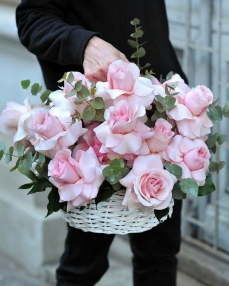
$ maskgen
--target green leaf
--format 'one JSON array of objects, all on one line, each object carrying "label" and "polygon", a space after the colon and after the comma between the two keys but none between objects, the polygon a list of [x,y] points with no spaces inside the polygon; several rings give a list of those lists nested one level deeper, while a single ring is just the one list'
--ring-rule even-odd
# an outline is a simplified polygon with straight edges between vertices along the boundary
[{"label": "green leaf", "polygon": [[52,189],[49,194],[48,197],[49,203],[48,201],[47,207],[48,213],[47,211],[46,217],[47,217],[53,213],[59,211],[61,209],[65,211],[66,211],[67,207],[67,203],[65,202],[60,203],[59,200],[60,200],[58,190],[57,188],[53,186]]},{"label": "green leaf", "polygon": [[76,91],[80,91],[82,88],[82,80],[80,80],[76,82],[74,87]]},{"label": "green leaf", "polygon": [[94,118],[93,119],[94,121],[98,121],[103,122],[105,120],[104,117],[104,109],[100,109],[98,110],[97,108],[96,113],[96,114]]},{"label": "green leaf", "polygon": [[132,24],[130,25],[139,25],[140,24],[140,20],[138,18],[134,18],[130,23]]},{"label": "green leaf", "polygon": [[77,91],[74,89],[73,89],[66,95],[69,97],[71,97],[77,94]]},{"label": "green leaf", "polygon": [[40,93],[40,91],[42,87],[37,83],[36,83],[32,85],[31,90],[32,95],[36,95],[39,91]]},{"label": "green leaf", "polygon": [[218,106],[212,107],[214,108],[209,108],[208,114],[209,118],[213,121],[220,121],[222,120],[223,112],[221,107],[217,105]]},{"label": "green leaf", "polygon": [[96,110],[92,107],[90,105],[86,106],[86,107],[83,112],[83,119],[87,121],[91,121],[93,118],[94,120],[94,118],[96,114]]},{"label": "green leaf", "polygon": [[218,174],[220,170],[224,167],[225,163],[224,161],[215,162],[211,161],[213,162],[210,162],[209,169],[210,172],[216,172]]},{"label": "green leaf", "polygon": [[179,182],[176,182],[174,185],[172,192],[172,195],[173,199],[180,200],[181,200],[185,199],[187,195],[181,191],[180,185]]},{"label": "green leaf", "polygon": [[136,48],[139,46],[139,43],[133,40],[128,39],[128,43],[131,47]]},{"label": "green leaf", "polygon": [[51,93],[51,91],[49,90],[47,90],[43,92],[40,97],[41,101],[44,102],[47,100],[48,100],[49,96]]},{"label": "green leaf", "polygon": [[15,166],[10,169],[10,173],[11,172],[17,169],[21,161],[22,160],[23,160],[21,157],[19,158],[18,159],[16,162]]},{"label": "green leaf", "polygon": [[215,186],[210,177],[206,177],[206,180],[204,186],[199,187],[198,197],[199,196],[204,196],[209,194],[215,191],[216,190]]},{"label": "green leaf", "polygon": [[25,148],[24,146],[20,141],[19,143],[18,141],[17,146],[18,157],[23,157]]},{"label": "green leaf", "polygon": [[2,150],[0,150],[0,160],[1,160],[4,154],[4,151]]},{"label": "green leaf", "polygon": [[184,179],[180,181],[180,185],[181,191],[185,193],[190,194],[195,197],[199,196],[198,195],[198,186],[196,181],[190,178],[186,178],[188,179]]},{"label": "green leaf", "polygon": [[32,183],[29,183],[21,185],[18,189],[29,189],[34,185],[33,181]]},{"label": "green leaf", "polygon": [[103,109],[104,107],[104,101],[102,97],[97,97],[89,102],[91,103],[90,104],[96,109]]},{"label": "green leaf", "polygon": [[36,181],[37,179],[37,178],[34,173],[27,168],[22,164],[19,164],[18,169],[19,172],[27,177],[32,181]]},{"label": "green leaf", "polygon": [[165,111],[163,106],[159,101],[155,101],[155,104],[157,109],[159,113],[161,113]]},{"label": "green leaf", "polygon": [[229,101],[227,101],[223,109],[223,116],[225,117],[229,117]]},{"label": "green leaf", "polygon": [[173,75],[173,71],[170,71],[166,76],[166,80],[170,80],[171,79]]},{"label": "green leaf", "polygon": [[174,107],[176,100],[173,96],[167,96],[166,95],[165,100],[166,107],[170,109],[170,108]]},{"label": "green leaf", "polygon": [[160,118],[162,118],[167,119],[167,115],[165,111],[163,112],[159,112],[157,109],[151,117],[151,121],[155,121]]},{"label": "green leaf", "polygon": [[182,175],[182,168],[179,166],[175,164],[166,163],[165,166],[166,170],[167,170],[172,174],[178,179],[180,179],[180,178]]},{"label": "green leaf", "polygon": [[30,84],[30,80],[28,78],[27,80],[23,80],[21,81],[21,85],[23,89],[27,89],[28,88]]},{"label": "green leaf", "polygon": [[209,138],[205,141],[207,142],[205,142],[209,149],[210,149],[215,146],[216,143],[219,136],[219,134],[217,131],[216,133],[208,137]]},{"label": "green leaf", "polygon": [[34,183],[32,188],[28,194],[29,196],[29,194],[33,194],[39,192],[43,192],[47,189],[45,188],[49,188],[53,185],[45,178],[41,178],[39,179]]},{"label": "green leaf", "polygon": [[143,31],[139,29],[140,30],[138,30],[130,35],[132,38],[139,38],[143,36],[144,32]]},{"label": "green leaf", "polygon": [[5,144],[4,142],[0,142],[0,150],[4,151],[5,153],[6,149]]},{"label": "green leaf", "polygon": [[71,84],[74,80],[74,76],[72,72],[70,72],[67,77],[67,79],[66,77],[67,82]]},{"label": "green leaf", "polygon": [[227,139],[227,135],[223,134],[220,134],[217,139],[218,142],[221,146]]},{"label": "green leaf", "polygon": [[169,213],[169,208],[165,208],[167,209],[158,210],[154,210],[155,217],[156,217],[159,222],[160,222],[163,217],[168,215]]},{"label": "green leaf", "polygon": [[11,146],[7,152],[6,151],[5,161],[7,164],[12,161],[12,155],[14,150],[15,149]]},{"label": "green leaf", "polygon": [[143,57],[146,53],[145,49],[142,47],[140,47],[136,52],[131,55],[131,58],[136,58]]}]

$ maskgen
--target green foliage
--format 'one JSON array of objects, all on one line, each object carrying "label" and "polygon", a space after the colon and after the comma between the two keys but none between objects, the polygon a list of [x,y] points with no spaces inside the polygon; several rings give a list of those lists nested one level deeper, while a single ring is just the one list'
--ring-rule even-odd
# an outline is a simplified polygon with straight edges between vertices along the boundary
[{"label": "green foliage", "polygon": [[27,80],[23,80],[21,81],[21,85],[23,89],[27,89],[28,88],[30,84],[30,80],[29,79]]},{"label": "green foliage", "polygon": [[220,145],[221,145],[226,141],[227,137],[228,136],[224,134],[220,134],[217,132],[209,136],[207,140],[206,139],[206,144],[210,150],[214,153],[216,153],[216,149],[217,143]]},{"label": "green foliage", "polygon": [[209,171],[212,172],[216,172],[218,174],[221,169],[225,166],[225,162],[223,161],[215,162],[211,161],[209,167]]},{"label": "green foliage", "polygon": [[103,175],[105,176],[105,180],[109,182],[112,186],[113,185],[119,182],[120,179],[127,175],[130,170],[126,167],[124,161],[121,159],[113,159],[108,166],[103,169]]},{"label": "green foliage", "polygon": [[175,183],[172,191],[172,195],[173,199],[180,200],[182,200],[186,198],[187,196],[187,194],[183,192],[182,191],[180,186],[180,182],[179,181]]},{"label": "green foliage", "polygon": [[204,186],[199,187],[198,197],[199,196],[204,196],[209,194],[215,191],[216,190],[215,186],[210,177],[206,177],[206,180]]},{"label": "green foliage", "polygon": [[170,172],[172,174],[178,179],[180,179],[182,175],[182,168],[179,166],[175,164],[166,163],[165,166],[166,170]]},{"label": "green foliage", "polygon": [[188,179],[184,179],[180,181],[180,185],[181,191],[187,194],[189,194],[195,197],[199,196],[198,195],[198,186],[195,180],[194,180],[190,178],[186,178]]},{"label": "green foliage", "polygon": [[58,190],[56,187],[52,186],[52,188],[48,196],[48,200],[47,209],[48,210],[46,216],[47,217],[53,213],[54,212],[58,212],[56,211],[62,210],[66,211],[67,209],[67,203],[65,202],[60,203],[59,201],[60,201]]},{"label": "green foliage", "polygon": [[97,206],[99,202],[105,201],[109,199],[115,192],[116,191],[107,181],[103,181],[102,185],[100,186],[98,194],[96,198],[95,197],[95,202],[96,206]]}]

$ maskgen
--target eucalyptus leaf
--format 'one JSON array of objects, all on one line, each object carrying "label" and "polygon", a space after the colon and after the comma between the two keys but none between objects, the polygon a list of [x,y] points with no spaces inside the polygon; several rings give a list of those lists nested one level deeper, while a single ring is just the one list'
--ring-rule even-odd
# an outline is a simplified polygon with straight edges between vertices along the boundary
[{"label": "eucalyptus leaf", "polygon": [[23,144],[20,142],[18,142],[17,145],[17,149],[18,157],[23,157],[25,148]]},{"label": "eucalyptus leaf", "polygon": [[223,109],[223,116],[225,117],[229,117],[229,101],[227,101]]},{"label": "eucalyptus leaf", "polygon": [[131,47],[135,48],[139,46],[139,43],[133,40],[129,39],[128,38],[128,43]]},{"label": "eucalyptus leaf", "polygon": [[3,158],[4,152],[3,150],[0,150],[0,160]]},{"label": "eucalyptus leaf", "polygon": [[12,161],[12,157],[14,150],[15,149],[11,146],[7,152],[6,151],[5,161],[7,164]]},{"label": "eucalyptus leaf", "polygon": [[167,170],[172,174],[178,179],[180,179],[180,178],[182,175],[182,168],[179,166],[175,164],[166,163],[165,166],[166,170]]},{"label": "eucalyptus leaf", "polygon": [[136,58],[143,57],[146,53],[145,49],[142,47],[140,47],[136,52],[131,55],[131,58]]},{"label": "eucalyptus leaf", "polygon": [[180,181],[180,187],[182,192],[189,194],[195,197],[199,196],[198,195],[198,186],[196,181],[190,178],[186,178],[188,179],[184,179]]},{"label": "eucalyptus leaf", "polygon": [[96,109],[103,109],[104,107],[104,101],[102,97],[97,97],[89,102],[91,103],[90,104]]},{"label": "eucalyptus leaf", "polygon": [[34,95],[36,95],[39,91],[40,93],[41,87],[38,83],[37,83],[36,83],[32,85],[31,90],[31,94]]},{"label": "eucalyptus leaf", "polygon": [[132,24],[130,25],[139,25],[140,24],[140,20],[138,18],[134,18],[130,23]]},{"label": "eucalyptus leaf", "polygon": [[227,135],[223,134],[220,134],[217,139],[217,141],[221,146],[225,141],[226,143],[227,137]]},{"label": "eucalyptus leaf", "polygon": [[10,173],[11,172],[17,169],[22,159],[21,157],[19,158],[18,159],[16,162],[15,166],[10,169]]},{"label": "eucalyptus leaf", "polygon": [[4,142],[0,142],[0,150],[4,151],[5,153],[6,149],[5,144]]},{"label": "eucalyptus leaf", "polygon": [[41,101],[44,102],[47,100],[48,100],[49,96],[51,93],[51,91],[49,90],[47,90],[43,92],[40,97]]},{"label": "eucalyptus leaf", "polygon": [[30,80],[28,78],[27,80],[23,80],[21,81],[21,85],[23,89],[27,89],[28,88],[30,84]]},{"label": "eucalyptus leaf", "polygon": [[171,79],[173,75],[173,71],[170,71],[166,76],[166,80],[170,80]]},{"label": "eucalyptus leaf", "polygon": [[72,72],[70,72],[67,77],[67,79],[66,77],[67,82],[71,84],[74,80],[74,76]]},{"label": "eucalyptus leaf", "polygon": [[94,119],[95,115],[96,115],[96,111],[92,106],[88,105],[88,107],[87,105],[83,112],[83,119],[87,121],[92,121],[90,120]]},{"label": "eucalyptus leaf", "polygon": [[216,190],[215,186],[210,177],[206,177],[206,180],[204,186],[201,186],[199,187],[198,196],[204,196],[209,194],[215,191]]},{"label": "eucalyptus leaf", "polygon": [[179,182],[176,182],[173,187],[172,194],[172,198],[178,200],[182,200],[186,198],[187,196],[187,194],[181,191],[180,185]]}]

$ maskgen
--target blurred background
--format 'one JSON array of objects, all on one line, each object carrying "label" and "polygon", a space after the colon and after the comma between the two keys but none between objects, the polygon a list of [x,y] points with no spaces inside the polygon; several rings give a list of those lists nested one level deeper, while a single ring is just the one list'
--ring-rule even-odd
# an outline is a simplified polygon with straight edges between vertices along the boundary
[{"label": "blurred background", "polygon": [[[219,102],[222,107],[229,98],[229,9],[228,0],[166,0],[167,10],[170,28],[170,38],[175,48],[180,62],[188,77],[191,88],[201,84],[208,86],[213,92],[215,99],[219,97]],[[26,179],[17,172],[9,173],[10,166],[0,161],[0,252],[10,256],[29,272],[41,275],[44,280],[52,280],[53,271],[46,270],[55,267],[63,250],[66,226],[59,214],[53,214],[45,219],[47,200],[45,194],[38,194],[31,196],[26,195],[27,191],[17,189],[20,185],[25,183]],[[229,141],[222,146],[213,159],[226,161],[226,165],[217,177],[212,176],[218,190],[213,194],[196,200],[191,197],[184,202],[183,209],[182,234],[182,247],[179,257],[179,269],[207,285],[229,285],[229,276],[228,272],[229,260],[229,186],[228,182],[229,168]],[[28,93],[21,88],[20,81],[26,79],[30,79],[32,83],[38,82],[44,86],[40,68],[35,57],[26,50],[20,43],[18,39],[15,21],[15,9],[20,0],[0,0],[0,112],[4,109],[7,101],[15,101],[22,104]],[[222,133],[229,134],[227,120],[222,120],[213,131]],[[0,142],[4,141],[8,146],[12,145],[11,138],[0,133]],[[124,236],[120,238],[122,243],[128,238]],[[34,98],[34,103],[38,99]]]}]

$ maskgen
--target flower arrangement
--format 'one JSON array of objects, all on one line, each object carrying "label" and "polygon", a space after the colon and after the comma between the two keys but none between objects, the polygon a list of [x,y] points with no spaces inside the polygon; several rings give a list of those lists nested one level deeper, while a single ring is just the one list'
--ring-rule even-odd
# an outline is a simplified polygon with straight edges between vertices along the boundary
[{"label": "flower arrangement", "polygon": [[[9,163],[16,152],[17,161],[10,171],[17,170],[32,181],[19,187],[21,189],[30,189],[29,194],[50,190],[47,216],[61,209],[68,212],[77,206],[82,209],[95,200],[96,204],[109,198],[118,190],[125,189],[125,195],[122,204],[131,212],[138,210],[144,213],[153,209],[158,220],[168,214],[171,199],[185,199],[188,194],[196,197],[206,195],[214,191],[215,187],[208,172],[218,172],[224,166],[224,162],[210,162],[211,152],[216,153],[216,146],[226,141],[226,136],[218,133],[210,135],[215,121],[229,116],[229,101],[222,109],[213,99],[213,95],[210,89],[202,85],[191,89],[178,74],[169,73],[165,79],[156,79],[151,72],[146,71],[145,75],[141,75],[142,68],[137,64],[117,60],[110,64],[106,82],[91,83],[84,75],[78,72],[67,72],[59,82],[63,87],[53,92],[47,90],[42,93],[42,87],[37,83],[30,85],[29,79],[21,82],[23,89],[30,89],[32,95],[40,94],[41,103],[32,105],[27,97],[23,105],[13,102],[8,102],[0,117],[0,131],[13,136],[14,147],[6,148],[4,142],[0,143],[0,160],[5,153],[5,163]],[[131,57],[139,59],[146,52],[138,40],[143,34],[137,18],[130,23],[136,27],[128,43],[137,50]]]}]

